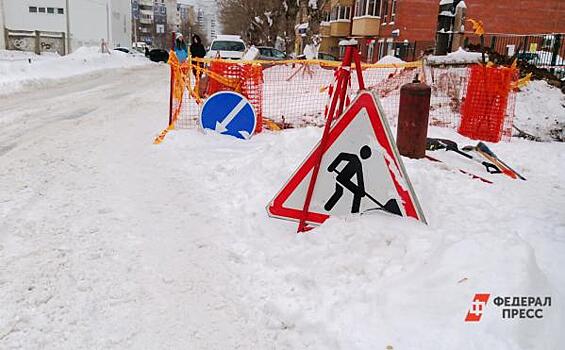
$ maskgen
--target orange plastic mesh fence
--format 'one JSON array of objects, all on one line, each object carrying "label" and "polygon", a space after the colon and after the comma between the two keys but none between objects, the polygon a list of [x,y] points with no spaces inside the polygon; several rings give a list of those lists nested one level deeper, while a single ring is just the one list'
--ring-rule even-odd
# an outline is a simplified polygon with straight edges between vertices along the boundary
[{"label": "orange plastic mesh fence", "polygon": [[460,109],[468,79],[468,71],[466,67],[452,67],[448,66],[440,67],[426,66],[425,70],[426,76],[426,81],[431,87],[432,91],[430,103],[430,115],[429,124],[434,126],[456,128],[458,127]]},{"label": "orange plastic mesh fence", "polygon": [[[245,63],[221,60],[203,60],[205,64],[203,71],[207,74],[198,85],[198,96],[191,96],[190,90],[197,90],[194,73],[187,81],[188,90],[184,94],[182,101],[174,101],[175,106],[181,105],[175,128],[192,128],[198,125],[199,105],[198,97],[202,99],[218,91],[232,90],[240,93],[250,100],[263,124],[280,129],[300,127],[311,125],[320,126],[324,124],[323,112],[329,97],[329,88],[335,79],[335,73],[340,64],[321,61],[298,61],[264,62],[254,61]],[[395,126],[398,113],[399,92],[401,86],[414,80],[417,74],[421,75],[421,62],[390,65],[363,65],[363,75],[367,89],[375,91],[380,95],[383,108],[390,122]],[[350,92],[351,98],[358,89],[357,75],[352,74]]]},{"label": "orange plastic mesh fence", "polygon": [[[199,60],[199,62],[186,62],[176,68],[173,101],[173,118],[175,128],[193,128],[198,126],[198,118],[203,99],[218,91],[229,90],[239,92],[251,101],[258,116],[256,132],[260,132],[263,124],[272,129],[279,129],[309,126],[322,126],[324,122],[323,111],[329,99],[329,89],[335,78],[335,73],[340,64],[323,61],[307,61],[301,60],[275,62],[258,61],[240,62],[221,60]],[[515,68],[510,74],[510,68],[490,68],[498,72],[487,79],[474,77],[472,82],[469,77],[479,66],[470,68],[447,66],[422,68],[421,62],[381,65],[363,65],[363,74],[366,88],[377,92],[381,99],[381,103],[391,126],[396,126],[399,106],[400,87],[414,80],[417,75],[432,87],[430,111],[430,125],[459,129],[465,135],[489,141],[495,139],[489,134],[496,128],[505,139],[510,139],[516,94],[508,84],[517,77]],[[349,92],[351,98],[358,89],[357,76],[352,74]],[[481,88],[474,81],[484,81],[489,83]],[[491,117],[496,120],[495,125],[485,122]],[[184,84],[185,88],[182,93],[178,89]],[[466,113],[463,121],[459,113]],[[181,82],[176,81],[180,74]]]},{"label": "orange plastic mesh fence", "polygon": [[465,94],[465,98],[461,110],[461,121],[458,130],[460,134],[475,139],[493,142],[499,142],[503,137],[508,140],[511,136],[515,99],[511,83],[517,80],[518,72],[516,68],[500,67],[491,67],[480,65],[474,65],[469,68],[469,80]]}]

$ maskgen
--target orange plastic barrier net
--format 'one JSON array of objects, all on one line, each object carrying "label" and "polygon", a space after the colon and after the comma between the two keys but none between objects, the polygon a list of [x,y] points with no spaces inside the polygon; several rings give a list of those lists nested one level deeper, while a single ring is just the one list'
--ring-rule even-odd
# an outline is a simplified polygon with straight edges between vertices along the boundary
[{"label": "orange plastic barrier net", "polygon": [[[202,102],[213,93],[226,90],[239,92],[251,102],[257,114],[258,121],[256,132],[260,132],[263,127],[276,130],[308,126],[324,126],[324,112],[339,62],[294,60],[277,62],[267,61],[237,61],[198,59],[179,64],[172,58],[171,62],[173,86],[171,125],[168,129],[199,127],[198,118]],[[391,126],[396,127],[399,107],[400,87],[414,80],[417,76],[432,87],[430,111],[430,125],[458,129],[460,133],[466,136],[487,141],[499,141],[502,137],[509,139],[511,135],[512,123],[516,95],[512,88],[517,76],[517,70],[513,68],[476,66],[468,67],[422,67],[421,62],[382,65],[378,64],[362,65],[366,89],[377,92],[381,99],[381,103]],[[350,99],[358,90],[357,77],[352,73],[349,91]]]},{"label": "orange plastic barrier net", "polygon": [[460,134],[473,139],[494,142],[499,142],[503,137],[510,138],[514,111],[515,95],[512,91],[512,83],[517,80],[518,72],[516,68],[500,67],[490,67],[482,65],[474,65],[469,68],[469,80],[465,94],[465,98],[461,110],[461,121],[458,130]]},{"label": "orange plastic barrier net", "polygon": [[[312,125],[319,126],[324,124],[323,112],[329,98],[330,85],[334,82],[336,69],[340,66],[340,62],[312,61],[299,60],[275,62],[259,61],[241,62],[221,60],[200,60],[182,64],[204,73],[199,82],[195,78],[198,74],[190,74],[191,78],[185,79],[187,88],[181,101],[175,98],[174,107],[180,110],[175,124],[175,128],[192,128],[198,126],[198,117],[202,99],[218,91],[229,90],[239,92],[251,101],[258,116],[257,133],[263,124],[270,129],[294,128]],[[412,63],[380,65],[376,64],[362,66],[366,88],[378,92],[385,112],[391,124],[395,125],[398,113],[399,92],[401,86],[414,80],[417,74],[421,77],[421,61]],[[349,91],[352,98],[358,90],[357,78],[353,73]]]}]

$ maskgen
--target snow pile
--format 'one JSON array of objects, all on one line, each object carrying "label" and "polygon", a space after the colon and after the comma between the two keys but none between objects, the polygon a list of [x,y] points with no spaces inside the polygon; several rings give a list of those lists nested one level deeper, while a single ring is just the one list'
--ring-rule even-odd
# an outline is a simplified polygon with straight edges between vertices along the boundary
[{"label": "snow pile", "polygon": [[[7,123],[0,140],[0,208],[0,348],[43,349],[346,349],[350,350],[389,349],[488,349],[507,350],[560,349],[565,342],[565,274],[564,155],[562,143],[538,143],[521,140],[488,146],[529,180],[523,183],[500,175],[495,184],[482,183],[446,166],[425,160],[403,160],[430,225],[379,213],[331,219],[311,233],[295,235],[296,224],[268,218],[264,208],[320,138],[321,128],[293,129],[278,133],[264,132],[247,142],[192,130],[170,132],[163,144],[154,147],[151,140],[166,123],[168,72],[164,65],[152,65],[139,77],[123,71],[103,73],[92,80],[73,81],[50,90],[10,95],[0,103],[0,111],[25,118],[25,123]],[[493,297],[552,297],[552,306],[544,308],[542,319],[503,319]],[[480,323],[463,322],[475,293],[491,293]],[[431,128],[429,135],[453,139],[462,146],[475,143],[449,129]]]},{"label": "snow pile", "polygon": [[530,82],[527,86],[523,87],[517,95],[515,112],[514,125],[520,129],[534,136],[538,137],[542,140],[547,141],[551,139],[550,135],[553,130],[565,128],[565,96],[559,89],[552,86],[542,80],[536,80]]},{"label": "snow pile", "polygon": [[[477,63],[481,62],[482,58],[482,54],[479,52],[469,52],[460,47],[457,51],[449,53],[443,56],[428,56],[427,59],[428,63],[433,64],[468,64]],[[488,56],[489,55],[485,54],[486,61],[488,61]]]},{"label": "snow pile", "polygon": [[[27,86],[41,86],[59,81],[62,79],[74,77],[102,70],[126,68],[150,63],[144,56],[132,55],[112,50],[110,54],[101,54],[99,47],[82,47],[67,56],[43,55],[38,56],[30,53],[15,53],[7,51],[0,52],[0,95],[16,92]],[[26,59],[31,57],[31,63]]]},{"label": "snow pile", "polygon": [[378,64],[398,64],[405,63],[405,61],[401,60],[401,59],[391,55],[386,55],[376,62]]},{"label": "snow pile", "polygon": [[42,55],[37,55],[33,52],[14,50],[0,50],[0,64],[8,62],[21,61],[27,61],[31,59],[33,61],[46,60],[61,57],[57,53],[53,53],[47,52],[40,54]]}]

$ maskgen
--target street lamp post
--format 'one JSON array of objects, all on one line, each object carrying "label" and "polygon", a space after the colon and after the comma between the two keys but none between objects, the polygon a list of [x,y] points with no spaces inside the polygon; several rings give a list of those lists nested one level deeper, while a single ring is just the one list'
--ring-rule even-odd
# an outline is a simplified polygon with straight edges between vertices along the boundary
[{"label": "street lamp post", "polygon": [[67,41],[66,46],[66,52],[67,54],[71,53],[72,49],[71,48],[71,42],[70,23],[69,4],[69,0],[66,0],[66,37]]}]

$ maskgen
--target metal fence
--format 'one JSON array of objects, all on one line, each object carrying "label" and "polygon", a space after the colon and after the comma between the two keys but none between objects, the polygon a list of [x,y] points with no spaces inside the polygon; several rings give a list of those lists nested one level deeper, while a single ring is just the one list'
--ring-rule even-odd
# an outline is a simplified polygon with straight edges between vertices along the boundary
[{"label": "metal fence", "polygon": [[[515,56],[520,60],[525,61],[540,68],[548,69],[552,73],[561,78],[565,77],[565,33],[555,33],[551,34],[528,34],[524,35],[508,34],[485,34],[485,45],[493,51],[503,55],[511,56]],[[477,44],[479,39],[470,37],[466,39],[466,46],[471,43]]]}]

